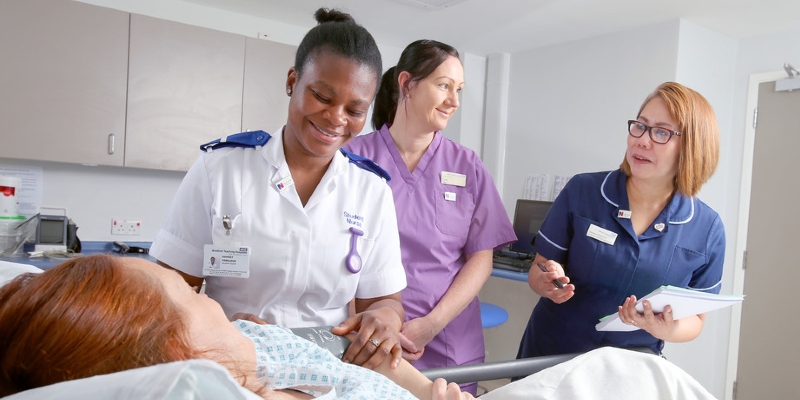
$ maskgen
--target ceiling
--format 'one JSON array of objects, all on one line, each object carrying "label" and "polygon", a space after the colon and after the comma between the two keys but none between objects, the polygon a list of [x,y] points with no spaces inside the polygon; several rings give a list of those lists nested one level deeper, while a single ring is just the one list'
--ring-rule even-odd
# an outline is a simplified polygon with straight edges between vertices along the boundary
[{"label": "ceiling", "polygon": [[[665,21],[680,18],[737,39],[766,34],[800,29],[800,1],[796,0],[326,0],[183,0],[192,3],[213,7],[310,28],[314,25],[313,12],[320,7],[338,8],[349,13],[370,31],[379,43],[401,48],[414,40],[422,38],[436,39],[453,45],[461,51],[483,56],[498,52],[513,53],[543,46],[619,31],[650,26]],[[436,4],[455,3],[447,6],[422,7],[421,2]]]}]

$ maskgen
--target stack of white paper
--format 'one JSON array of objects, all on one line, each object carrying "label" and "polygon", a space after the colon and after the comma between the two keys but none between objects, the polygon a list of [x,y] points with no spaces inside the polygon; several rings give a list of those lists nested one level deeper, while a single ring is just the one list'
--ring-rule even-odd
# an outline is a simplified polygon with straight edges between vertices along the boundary
[{"label": "stack of white paper", "polygon": [[545,201],[553,201],[564,187],[571,176],[558,175],[552,174],[535,174],[526,177],[523,187],[523,193],[521,198],[525,199]]},{"label": "stack of white paper", "polygon": [[[643,312],[642,300],[646,300],[650,302],[653,312],[658,313],[662,312],[665,306],[671,305],[674,319],[680,319],[691,315],[695,315],[722,308],[741,302],[745,295],[724,295],[708,293],[671,286],[662,286],[637,301],[636,307],[638,311]],[[599,331],[633,331],[640,328],[622,322],[617,312],[601,319],[595,328]]]}]

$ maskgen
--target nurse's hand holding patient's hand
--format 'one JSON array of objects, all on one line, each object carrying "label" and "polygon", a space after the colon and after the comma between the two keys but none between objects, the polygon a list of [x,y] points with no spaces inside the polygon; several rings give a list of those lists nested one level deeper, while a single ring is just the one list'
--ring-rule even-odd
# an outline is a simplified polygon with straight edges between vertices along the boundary
[{"label": "nurse's hand holding patient's hand", "polygon": [[402,326],[402,320],[394,309],[387,307],[379,307],[366,310],[349,318],[333,329],[332,334],[343,335],[356,331],[356,336],[342,358],[344,362],[352,363],[370,369],[377,367],[387,356],[391,355],[391,368],[396,368],[402,358],[402,350],[399,340],[399,331]]}]

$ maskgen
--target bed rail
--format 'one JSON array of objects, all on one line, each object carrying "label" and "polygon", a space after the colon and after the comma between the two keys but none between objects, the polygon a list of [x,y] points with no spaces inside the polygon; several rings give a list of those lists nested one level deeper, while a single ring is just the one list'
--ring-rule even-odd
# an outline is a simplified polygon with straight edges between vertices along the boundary
[{"label": "bed rail", "polygon": [[[563,355],[541,356],[514,360],[500,361],[450,367],[433,368],[420,371],[430,379],[443,378],[449,382],[464,383],[527,376],[571,359],[583,353],[572,353]],[[629,348],[629,350],[653,354],[652,350],[646,347]]]}]

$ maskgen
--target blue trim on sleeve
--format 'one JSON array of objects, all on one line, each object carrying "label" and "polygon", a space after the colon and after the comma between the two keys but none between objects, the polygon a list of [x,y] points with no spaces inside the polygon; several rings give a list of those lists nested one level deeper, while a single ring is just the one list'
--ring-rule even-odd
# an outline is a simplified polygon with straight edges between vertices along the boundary
[{"label": "blue trim on sleeve", "polygon": [[379,176],[383,178],[388,182],[391,180],[391,175],[383,169],[376,163],[370,159],[353,153],[346,150],[342,147],[341,151],[351,162],[361,168],[374,173]]},{"label": "blue trim on sleeve", "polygon": [[214,149],[229,147],[237,147],[254,148],[258,146],[264,146],[271,137],[269,134],[262,130],[255,131],[251,131],[238,133],[208,142],[200,146],[201,151],[210,151]]}]

